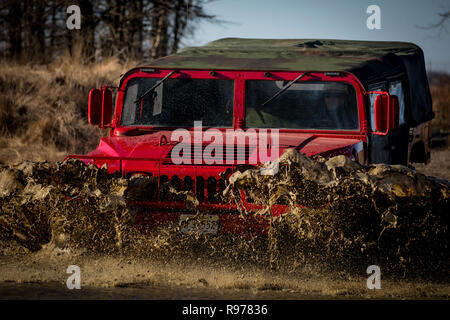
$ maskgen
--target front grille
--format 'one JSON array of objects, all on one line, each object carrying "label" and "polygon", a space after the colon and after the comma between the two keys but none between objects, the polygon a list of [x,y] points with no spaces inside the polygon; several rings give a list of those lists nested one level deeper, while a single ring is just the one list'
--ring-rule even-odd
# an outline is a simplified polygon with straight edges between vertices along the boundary
[{"label": "front grille", "polygon": [[[244,146],[234,145],[229,147],[225,146],[217,147],[222,149],[221,164],[230,164],[247,163],[251,155],[255,149],[255,146],[246,145]],[[197,152],[193,146],[189,149],[189,145],[185,145],[188,150],[190,150],[190,154],[184,155],[183,152],[184,148],[179,155],[174,155],[181,157],[190,159],[190,164],[193,165],[199,164],[204,165],[208,165],[204,160],[204,156],[202,157],[205,153],[204,151],[207,146],[202,146],[202,152]],[[168,160],[162,162],[164,164],[173,164],[172,159],[172,150],[164,157]],[[233,159],[233,163],[227,163],[227,155],[230,155],[230,158]],[[215,152],[212,152],[211,156],[215,159],[216,155]],[[231,157],[231,152],[233,152],[233,157]],[[178,144],[178,146],[182,146],[182,144]]]},{"label": "front grille", "polygon": [[226,187],[226,181],[222,178],[218,179],[212,176],[205,178],[200,176],[195,179],[190,176],[185,176],[182,180],[179,176],[175,175],[170,178],[163,174],[160,178],[160,182],[159,195],[155,194],[150,195],[151,200],[158,200],[158,195],[159,197],[159,201],[183,201],[184,197],[183,194],[177,194],[170,191],[171,188],[176,191],[189,191],[196,195],[199,202],[203,202],[216,203],[221,202],[221,196]]}]

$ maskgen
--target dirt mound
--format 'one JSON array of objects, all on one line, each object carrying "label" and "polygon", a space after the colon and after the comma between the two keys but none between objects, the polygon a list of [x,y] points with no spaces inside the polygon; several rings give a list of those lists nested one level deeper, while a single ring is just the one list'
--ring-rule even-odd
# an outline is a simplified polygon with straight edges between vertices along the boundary
[{"label": "dirt mound", "polygon": [[[213,237],[199,234],[180,235],[177,223],[145,236],[135,228],[133,211],[125,205],[127,200],[138,199],[156,183],[151,178],[135,177],[128,179],[110,175],[104,169],[86,165],[76,160],[55,163],[43,162],[25,162],[0,168],[0,237],[5,242],[13,239],[22,246],[32,251],[40,250],[43,245],[110,254],[127,252],[133,254],[153,254],[169,258],[176,255],[207,261],[250,262],[274,268],[295,270],[296,266],[319,263],[329,267],[353,270],[375,264],[403,275],[448,276],[448,221],[450,186],[448,181],[424,176],[405,167],[380,165],[362,166],[342,156],[316,161],[294,151],[288,151],[278,160],[279,170],[274,176],[262,175],[259,167],[235,172],[230,178],[223,197],[229,201],[239,201],[240,190],[244,190],[251,202],[267,205],[267,209],[257,213],[266,216],[271,222],[269,237],[239,238],[228,236]],[[274,204],[289,205],[290,211],[281,217],[272,217],[269,207]],[[192,207],[196,204],[191,195],[184,194]]]}]

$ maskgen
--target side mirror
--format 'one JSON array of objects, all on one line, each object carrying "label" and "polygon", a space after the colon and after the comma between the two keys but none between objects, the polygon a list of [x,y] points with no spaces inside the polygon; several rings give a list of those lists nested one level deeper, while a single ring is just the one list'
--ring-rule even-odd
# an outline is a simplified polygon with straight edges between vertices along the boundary
[{"label": "side mirror", "polygon": [[375,99],[374,106],[374,112],[375,128],[377,132],[373,132],[376,134],[382,134],[384,135],[388,133],[388,119],[389,111],[388,113],[389,105],[389,95],[384,93],[380,93],[382,94],[377,95]]},{"label": "side mirror", "polygon": [[375,128],[376,131],[372,131],[373,134],[380,135],[387,135],[390,130],[394,130],[398,129],[399,125],[399,101],[397,96],[390,96],[387,92],[379,91],[367,92],[367,94],[376,94],[374,102],[374,115],[373,113]]},{"label": "side mirror", "polygon": [[102,107],[102,111],[101,128],[103,128],[107,127],[111,124],[112,118],[112,93],[110,89],[106,87],[103,88]]},{"label": "side mirror", "polygon": [[92,125],[97,125],[101,128],[105,128],[109,126],[111,122],[112,118],[112,94],[111,90],[107,87],[104,86],[98,89],[93,89],[89,92],[88,115],[89,123]]},{"label": "side mirror", "polygon": [[390,96],[389,97],[389,104],[390,114],[389,116],[390,120],[389,129],[391,130],[395,130],[399,128],[399,112],[400,114],[399,102],[398,97],[394,95]]},{"label": "side mirror", "polygon": [[93,125],[99,125],[101,121],[102,111],[102,94],[101,90],[97,89],[91,89],[89,93],[88,114],[88,119],[90,124]]}]

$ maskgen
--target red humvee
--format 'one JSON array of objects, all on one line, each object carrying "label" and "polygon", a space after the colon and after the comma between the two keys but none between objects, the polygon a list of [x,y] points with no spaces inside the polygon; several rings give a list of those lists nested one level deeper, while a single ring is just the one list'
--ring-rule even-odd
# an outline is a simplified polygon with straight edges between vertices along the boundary
[{"label": "red humvee", "polygon": [[[264,230],[266,222],[250,215],[244,222],[237,214],[236,205],[222,202],[220,196],[226,185],[224,172],[230,173],[241,163],[257,164],[262,162],[262,152],[271,153],[271,161],[287,149],[294,149],[309,156],[320,155],[326,157],[345,155],[363,164],[380,163],[408,165],[413,162],[429,162],[430,121],[433,117],[430,92],[426,75],[422,50],[412,43],[321,40],[221,39],[202,47],[187,48],[176,54],[156,60],[147,65],[130,70],[123,77],[117,90],[115,109],[113,105],[111,87],[106,86],[91,90],[89,98],[89,120],[91,124],[110,130],[108,136],[101,139],[99,146],[87,155],[68,155],[99,166],[106,164],[110,173],[118,172],[125,176],[141,174],[156,178],[159,186],[169,183],[177,190],[192,191],[200,202],[196,210],[207,209],[209,214],[202,225],[190,226],[206,233],[241,232],[248,227]],[[153,227],[164,221],[185,220],[192,212],[185,203],[161,191],[156,191],[145,201],[129,204],[142,207],[141,222]],[[261,209],[243,198],[244,206],[250,211]],[[254,135],[261,141],[261,134],[270,134],[263,142],[250,143]],[[273,214],[283,214],[283,205],[272,209]],[[233,138],[226,140],[227,133],[231,133]]]}]

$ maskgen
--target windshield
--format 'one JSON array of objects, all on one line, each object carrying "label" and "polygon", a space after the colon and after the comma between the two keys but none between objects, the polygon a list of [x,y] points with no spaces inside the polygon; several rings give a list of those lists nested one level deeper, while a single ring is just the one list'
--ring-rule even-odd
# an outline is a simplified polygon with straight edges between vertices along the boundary
[{"label": "windshield", "polygon": [[167,79],[140,100],[135,101],[162,79],[150,78],[133,78],[127,84],[124,101],[121,124],[127,126],[157,126],[180,127],[192,127],[195,121],[201,120],[204,127],[232,127],[233,123],[234,80],[188,79]]},{"label": "windshield", "polygon": [[263,106],[264,102],[282,89],[289,82],[285,81],[252,80],[246,82],[246,128],[269,128],[302,129],[345,130],[355,130],[359,128],[357,102],[355,89],[351,84],[340,82],[300,82],[292,85],[275,99]]}]

